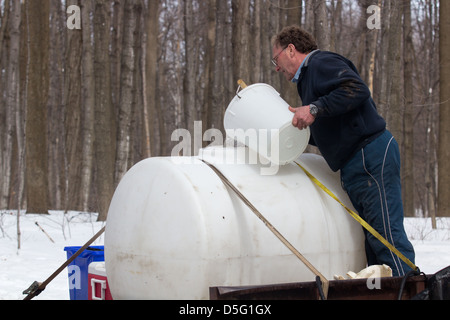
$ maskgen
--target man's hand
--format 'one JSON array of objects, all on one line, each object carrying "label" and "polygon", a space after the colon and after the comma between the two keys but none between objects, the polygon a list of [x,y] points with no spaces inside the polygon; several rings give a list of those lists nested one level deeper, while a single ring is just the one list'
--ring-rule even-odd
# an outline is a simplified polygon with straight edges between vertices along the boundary
[{"label": "man's hand", "polygon": [[289,109],[294,115],[292,122],[292,126],[296,127],[301,130],[305,129],[311,125],[315,120],[315,118],[310,112],[310,107],[308,106],[304,106],[296,108],[290,107],[289,105]]}]

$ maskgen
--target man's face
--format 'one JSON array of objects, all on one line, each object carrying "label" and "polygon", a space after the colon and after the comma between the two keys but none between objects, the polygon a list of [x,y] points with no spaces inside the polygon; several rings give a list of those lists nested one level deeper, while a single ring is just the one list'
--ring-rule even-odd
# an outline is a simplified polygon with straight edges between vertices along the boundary
[{"label": "man's face", "polygon": [[282,72],[287,81],[291,81],[295,75],[297,71],[298,67],[294,67],[294,62],[292,59],[290,54],[292,51],[291,45],[285,47],[281,47],[275,44],[272,51],[272,62],[275,67],[277,72]]}]

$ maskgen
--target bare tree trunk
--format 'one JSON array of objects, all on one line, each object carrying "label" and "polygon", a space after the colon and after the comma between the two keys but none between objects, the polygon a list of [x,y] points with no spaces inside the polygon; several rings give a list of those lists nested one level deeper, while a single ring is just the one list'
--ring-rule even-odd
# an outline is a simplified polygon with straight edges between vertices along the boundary
[{"label": "bare tree trunk", "polygon": [[[0,11],[0,67],[2,70],[7,68],[8,62],[9,50],[7,49],[1,50],[8,46],[8,39],[5,35],[9,24],[10,4],[11,1],[4,1],[4,9]],[[6,164],[7,162],[6,157],[11,157],[11,155],[6,153],[6,149],[8,148],[6,143],[7,127],[8,126],[4,125],[0,126],[0,151],[1,149],[0,158],[0,176],[5,176]],[[7,82],[5,78],[7,78],[2,76],[0,79],[0,92],[6,92]],[[0,108],[0,119],[4,120],[5,125],[6,123],[6,108],[2,107],[4,108]],[[0,103],[2,106],[7,104],[7,98],[3,93],[0,97]],[[6,208],[6,204],[2,204],[7,201],[1,199],[4,197],[0,194],[0,209]],[[0,183],[0,190],[1,194],[4,194],[3,185],[4,184]]]},{"label": "bare tree trunk", "polygon": [[450,121],[450,21],[448,17],[450,14],[450,1],[439,1],[440,21],[440,26],[439,30],[440,44],[439,52],[440,54],[440,100],[439,125],[438,169],[439,167],[438,188],[438,216],[442,217],[446,217],[450,216],[450,158],[450,129],[449,125]]},{"label": "bare tree trunk", "polygon": [[232,25],[233,29],[232,34],[233,60],[233,70],[234,84],[237,80],[242,79],[246,82],[250,82],[250,56],[251,52],[250,47],[249,20],[250,0],[232,0],[232,10],[233,20]]},{"label": "bare tree trunk", "polygon": [[356,48],[348,48],[350,54],[348,58],[353,61],[361,76],[365,80],[368,85],[367,80],[369,72],[370,64],[367,60],[370,59],[371,51],[373,49],[370,44],[369,39],[371,38],[371,34],[373,30],[369,30],[367,26],[367,8],[372,0],[360,0],[358,1],[360,13],[360,17],[357,30],[354,31],[355,37],[355,43],[357,43]]},{"label": "bare tree trunk", "polygon": [[[112,16],[111,29],[111,49],[110,53],[111,75],[111,97],[114,110],[119,110],[119,107],[121,80],[120,76],[121,72],[121,56],[123,41],[123,27],[124,5],[125,1],[121,0],[114,0]],[[105,2],[105,6],[108,2]]]},{"label": "bare tree trunk", "polygon": [[[288,9],[287,11],[286,24],[289,25],[301,25],[302,11],[302,2],[297,0],[288,0],[286,5]],[[297,90],[297,86],[290,83],[282,82],[283,93],[284,93],[283,97],[290,105],[295,106],[301,106],[301,101]]]},{"label": "bare tree trunk", "polygon": [[[12,1],[5,1],[4,4],[3,16],[1,16],[0,35],[0,52],[4,52],[2,50],[5,44],[5,39],[6,41],[5,34],[7,29],[9,17],[10,9],[10,2]],[[1,15],[1,11],[0,13]],[[1,60],[1,56],[0,58]]]},{"label": "bare tree trunk", "polygon": [[304,28],[309,32],[314,34],[315,24],[314,26],[315,16],[315,1],[305,1],[305,21]]},{"label": "bare tree trunk", "polygon": [[303,5],[302,1],[296,0],[285,0],[287,9],[287,25],[295,25],[293,24],[300,26],[302,25],[302,15]]},{"label": "bare tree trunk", "polygon": [[49,38],[49,3],[46,1],[41,2],[30,0],[26,1],[29,29],[29,53],[27,93],[26,148],[26,177],[27,199],[27,213],[48,213],[48,181],[47,150],[47,107],[49,76],[48,62],[49,54],[48,50]]},{"label": "bare tree trunk", "polygon": [[152,153],[151,150],[151,143],[150,122],[151,120],[149,116],[149,102],[151,99],[149,96],[148,91],[146,91],[150,89],[147,84],[148,73],[147,69],[150,68],[147,66],[148,56],[148,50],[149,48],[148,44],[150,37],[148,33],[149,29],[149,25],[152,23],[150,14],[147,7],[144,14],[144,34],[143,41],[141,49],[143,53],[141,58],[142,68],[140,69],[142,80],[142,96],[143,100],[142,111],[142,120],[144,129],[143,142],[143,156],[146,158],[150,157]]},{"label": "bare tree trunk", "polygon": [[376,47],[378,40],[379,31],[374,29],[375,30],[370,31],[369,34],[367,41],[367,48],[366,52],[367,54],[368,72],[366,77],[366,81],[369,88],[372,93],[374,92],[374,83],[376,56]]},{"label": "bare tree trunk", "polygon": [[0,192],[0,208],[7,208],[8,206],[10,196],[12,164],[14,127],[15,121],[15,110],[19,109],[20,104],[19,95],[19,60],[20,38],[21,8],[21,3],[17,1],[12,1],[12,12],[10,20],[9,35],[10,35],[9,54],[6,87],[7,100],[6,103],[6,113],[5,117],[6,121],[6,134],[5,145],[2,151],[2,171],[3,173],[1,181],[2,181]]},{"label": "bare tree trunk", "polygon": [[428,215],[431,219],[433,229],[436,229],[437,225],[436,224],[435,189],[435,181],[434,177],[435,167],[435,157],[434,148],[436,144],[434,140],[434,125],[432,119],[432,111],[433,107],[431,102],[426,109],[428,109],[427,116],[427,123],[429,130],[427,130],[426,138],[426,142],[427,150],[426,148],[425,181],[426,190],[427,208]]},{"label": "bare tree trunk", "polygon": [[209,121],[209,111],[215,107],[212,102],[213,100],[213,88],[215,51],[216,40],[217,36],[216,31],[217,22],[216,24],[217,14],[216,16],[217,0],[210,0],[205,9],[207,13],[207,23],[208,28],[207,33],[206,52],[206,56],[205,77],[204,102],[204,106],[202,112],[202,122],[207,128],[211,128],[211,125]]},{"label": "bare tree trunk", "polygon": [[390,0],[390,28],[388,38],[389,36],[389,51],[387,56],[389,81],[388,90],[389,101],[388,108],[389,112],[387,117],[388,127],[396,139],[400,148],[401,155],[403,152],[403,121],[402,102],[400,101],[401,93],[400,81],[401,65],[400,45],[401,43],[401,13],[399,1]]},{"label": "bare tree trunk", "polygon": [[109,53],[111,20],[110,16],[109,1],[103,0],[96,0],[94,12],[94,64],[95,86],[95,117],[96,121],[95,130],[96,186],[97,209],[99,213],[98,220],[102,222],[106,220],[108,208],[115,188],[114,181],[115,141],[115,119],[111,97],[111,83],[110,62]]},{"label": "bare tree trunk", "polygon": [[24,175],[25,167],[24,163],[25,159],[25,107],[25,103],[26,97],[24,93],[27,90],[21,90],[26,88],[26,68],[27,48],[25,39],[27,39],[27,23],[25,6],[21,3],[21,23],[20,30],[21,36],[19,53],[19,77],[17,80],[17,84],[19,87],[19,102],[16,107],[15,112],[16,137],[17,141],[18,161],[17,179],[18,181],[17,194],[17,235],[18,249],[20,249],[21,245],[20,213],[21,213],[24,190]]},{"label": "bare tree trunk", "polygon": [[332,6],[331,18],[330,27],[329,25],[330,31],[330,50],[332,51],[336,51],[337,49],[337,41],[338,36],[337,31],[337,27],[342,27],[342,21],[341,17],[342,13],[342,1],[337,0],[339,1],[332,1],[331,7]]},{"label": "bare tree trunk", "polygon": [[136,0],[135,2],[133,14],[136,21],[136,27],[134,33],[134,43],[133,45],[135,53],[134,58],[134,81],[132,95],[132,106],[130,122],[130,148],[128,154],[128,159],[127,170],[131,168],[134,164],[143,159],[142,152],[144,150],[143,143],[144,124],[142,120],[143,118],[143,81],[142,77],[143,43],[145,43],[143,35],[144,31],[144,19],[145,9],[143,0]]},{"label": "bare tree trunk", "polygon": [[50,80],[48,110],[48,128],[49,182],[49,191],[50,195],[49,204],[52,209],[59,209],[64,208],[65,193],[64,154],[65,154],[64,145],[64,117],[65,111],[64,106],[64,84],[65,50],[62,50],[65,46],[66,15],[59,0],[50,0],[50,22],[51,20],[50,29]]},{"label": "bare tree trunk", "polygon": [[271,1],[266,1],[266,5],[264,21],[266,21],[266,24],[263,23],[264,29],[269,38],[264,41],[266,50],[267,50],[266,57],[263,62],[266,70],[268,71],[268,75],[266,77],[266,82],[268,83],[280,92],[280,93],[284,97],[283,84],[286,84],[286,81],[279,72],[278,74],[270,61],[272,57],[272,44],[273,36],[277,34],[285,26],[284,23],[280,22],[281,18],[280,9]]},{"label": "bare tree trunk", "polygon": [[411,10],[411,0],[404,0],[403,3],[404,29],[403,35],[404,35],[403,41],[404,45],[403,49],[404,65],[404,73],[403,77],[404,87],[404,94],[405,98],[404,102],[405,106],[404,121],[404,151],[402,171],[403,179],[403,185],[402,185],[404,204],[404,211],[406,216],[414,216],[415,212],[414,207],[414,163],[413,114],[413,53],[414,49],[412,39]]},{"label": "bare tree trunk", "polygon": [[[66,163],[65,167],[66,171],[66,189],[65,210],[83,210],[78,205],[80,202],[80,196],[81,182],[80,178],[81,172],[82,147],[81,140],[81,107],[82,103],[81,94],[81,68],[82,46],[82,36],[81,31],[76,29],[70,30],[66,28],[67,44],[66,43],[64,100],[65,112],[65,121],[64,119],[65,131]],[[79,5],[79,0],[71,0],[66,4],[71,5]]]},{"label": "bare tree trunk", "polygon": [[378,67],[376,80],[377,84],[374,93],[375,100],[377,104],[378,110],[383,117],[387,118],[389,98],[389,87],[390,79],[389,81],[390,76],[388,72],[388,61],[387,57],[389,50],[389,44],[390,24],[389,19],[390,13],[390,9],[389,0],[384,0],[381,9],[381,22],[382,20],[380,43],[377,54],[378,58],[377,60]]},{"label": "bare tree trunk", "polygon": [[252,45],[253,48],[258,48],[254,53],[253,57],[251,60],[252,66],[252,70],[249,81],[252,83],[257,83],[261,82],[262,78],[262,67],[261,63],[262,55],[262,41],[261,37],[262,33],[261,31],[262,27],[261,22],[261,1],[254,1],[253,20],[251,26],[251,31],[255,36],[251,37]]},{"label": "bare tree trunk", "polygon": [[92,11],[92,0],[84,0],[82,3],[81,13],[82,17],[82,35],[83,39],[82,48],[82,70],[81,75],[83,80],[82,85],[83,116],[82,120],[83,126],[82,139],[83,143],[82,148],[81,186],[81,205],[84,211],[88,211],[89,205],[89,200],[91,193],[92,178],[93,174],[94,144],[94,137],[95,93],[93,51],[93,45],[91,39],[92,32],[90,14]]},{"label": "bare tree trunk", "polygon": [[225,93],[227,65],[226,54],[226,24],[227,6],[226,1],[217,0],[216,4],[217,6],[215,27],[214,50],[214,60],[211,73],[211,84],[212,88],[211,95],[211,105],[208,110],[208,127],[212,127],[223,130],[223,125],[222,116],[225,110],[226,93]]},{"label": "bare tree trunk", "polygon": [[[198,45],[196,39],[198,39],[198,34],[199,30],[196,30],[194,21],[199,17],[194,16],[193,1],[189,0],[184,0],[184,30],[185,52],[185,62],[183,84],[183,106],[185,118],[184,128],[188,129],[192,136],[194,133],[194,121],[197,120],[196,115],[196,71],[196,62],[198,59],[199,53],[197,49]],[[198,152],[195,149],[194,152]]]},{"label": "bare tree trunk", "polygon": [[328,23],[327,11],[326,2],[322,0],[313,0],[315,18],[314,19],[314,35],[318,43],[318,47],[322,50],[331,50],[331,45],[330,30]]},{"label": "bare tree trunk", "polygon": [[157,87],[157,72],[158,50],[158,19],[159,1],[149,1],[148,6],[147,29],[146,63],[145,74],[146,74],[145,81],[145,93],[148,109],[149,118],[146,120],[149,124],[149,135],[150,155],[158,155],[161,151],[160,141],[162,135],[159,130],[163,125],[162,122],[162,113],[158,110]]},{"label": "bare tree trunk", "polygon": [[25,208],[24,203],[26,200],[24,189],[25,191],[25,145],[26,137],[25,133],[26,103],[27,72],[28,50],[28,24],[25,4],[22,3],[22,14],[21,33],[20,54],[19,58],[20,64],[19,79],[19,99],[20,103],[16,111],[16,130],[19,155],[18,175],[19,185],[17,198],[18,204],[18,209],[22,209]]},{"label": "bare tree trunk", "polygon": [[437,36],[432,22],[435,17],[433,17],[433,7],[432,0],[427,0],[424,4],[424,22],[421,26],[422,48],[425,48],[424,58],[428,61],[427,67],[422,69],[423,75],[420,79],[422,85],[420,90],[424,96],[423,105],[421,109],[424,110],[422,119],[424,136],[425,136],[423,164],[424,172],[422,180],[425,188],[418,191],[418,194],[425,193],[425,199],[424,210],[427,216],[431,218],[433,228],[436,228],[437,198],[437,154],[436,150],[437,144],[438,126],[437,128],[438,116],[436,110],[437,103],[433,94],[435,87],[434,81],[438,81],[435,75],[436,72],[435,65],[439,65],[438,58],[434,53],[436,49]]},{"label": "bare tree trunk", "polygon": [[125,1],[124,15],[123,44],[121,62],[121,86],[120,95],[117,142],[116,157],[115,184],[117,185],[128,169],[128,158],[131,142],[131,132],[130,128],[132,117],[133,108],[135,107],[133,99],[136,81],[135,77],[136,73],[136,69],[135,60],[137,55],[136,50],[136,32],[139,21],[138,17],[136,13],[143,8],[133,1]]}]

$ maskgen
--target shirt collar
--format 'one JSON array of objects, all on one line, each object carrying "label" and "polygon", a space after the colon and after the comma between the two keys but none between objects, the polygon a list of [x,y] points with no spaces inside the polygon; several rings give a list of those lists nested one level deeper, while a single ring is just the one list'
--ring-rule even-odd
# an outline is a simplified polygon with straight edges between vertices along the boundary
[{"label": "shirt collar", "polygon": [[305,58],[302,62],[295,75],[291,81],[294,83],[297,83],[300,77],[301,71],[303,67],[307,62],[312,54],[318,50],[313,50],[315,51],[310,52]]}]

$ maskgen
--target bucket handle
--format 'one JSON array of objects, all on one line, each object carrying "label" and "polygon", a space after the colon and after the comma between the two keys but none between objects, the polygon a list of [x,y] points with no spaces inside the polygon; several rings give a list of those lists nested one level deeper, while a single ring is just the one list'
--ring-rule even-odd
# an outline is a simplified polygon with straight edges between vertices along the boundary
[{"label": "bucket handle", "polygon": [[239,99],[241,99],[241,96],[239,96],[240,89],[245,89],[247,86],[245,82],[241,79],[240,78],[237,82],[238,86],[239,85],[237,89],[236,94]]}]

